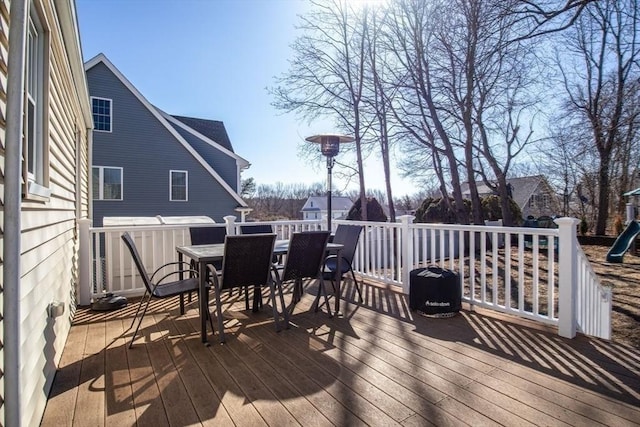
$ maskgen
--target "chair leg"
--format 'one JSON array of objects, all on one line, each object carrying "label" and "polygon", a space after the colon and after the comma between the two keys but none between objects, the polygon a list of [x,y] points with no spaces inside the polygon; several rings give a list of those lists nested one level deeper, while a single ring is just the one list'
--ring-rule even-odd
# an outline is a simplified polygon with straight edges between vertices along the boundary
[{"label": "chair leg", "polygon": [[254,286],[253,301],[252,312],[256,313],[257,312],[263,307],[262,296],[262,290],[260,286]]},{"label": "chair leg", "polygon": [[129,348],[132,348],[135,338],[140,327],[142,321],[145,315],[151,300],[151,294],[148,294],[149,296],[146,303],[139,320],[136,328],[133,335],[130,343]]},{"label": "chair leg", "polygon": [[278,279],[279,280],[275,281],[275,286],[277,286],[281,307],[285,322],[285,329],[289,329],[289,315],[288,310],[285,304],[282,287],[282,282]]},{"label": "chair leg", "polygon": [[[326,289],[324,285],[324,281],[322,281],[320,285],[321,290],[324,296],[325,302],[329,316],[331,317],[333,316],[330,305],[328,295],[326,291]],[[335,295],[334,298],[339,298],[339,295]]]},{"label": "chair leg", "polygon": [[275,292],[275,286],[273,282],[273,280],[272,279],[269,283],[270,293],[271,293],[270,297],[272,305],[272,308],[276,332],[280,332],[279,319],[279,313],[277,308]]},{"label": "chair leg", "polygon": [[360,287],[357,281],[354,273],[352,269],[351,272],[351,273],[356,289],[359,296],[359,299],[361,303],[363,302],[363,298],[361,292]]},{"label": "chair leg", "polygon": [[214,286],[214,290],[216,301],[216,310],[218,321],[219,338],[221,343],[225,342],[224,328],[223,321],[221,303],[221,299],[220,294],[221,290]]},{"label": "chair leg", "polygon": [[324,296],[325,304],[327,307],[328,313],[331,318],[333,316],[331,310],[329,301],[327,293],[324,285],[324,281],[321,277],[317,280],[320,280],[319,289],[313,304],[314,310],[314,312],[318,312],[319,308],[319,301],[321,293]]},{"label": "chair leg", "polygon": [[148,293],[146,290],[145,292],[139,303],[136,311],[133,317],[131,324],[126,330],[125,332],[129,331],[133,326],[135,322],[137,316],[139,312],[145,298],[147,297]]},{"label": "chair leg", "polygon": [[206,298],[205,307],[207,307],[207,310],[206,315],[209,321],[212,331],[212,335],[216,334],[215,333],[215,330],[212,317],[209,308],[209,293],[208,289],[205,293],[204,299],[205,298]]}]

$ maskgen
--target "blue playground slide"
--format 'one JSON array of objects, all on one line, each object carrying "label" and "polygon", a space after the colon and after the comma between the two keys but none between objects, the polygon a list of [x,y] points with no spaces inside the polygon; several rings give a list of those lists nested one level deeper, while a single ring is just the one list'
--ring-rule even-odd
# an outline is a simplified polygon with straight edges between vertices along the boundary
[{"label": "blue playground slide", "polygon": [[640,223],[637,221],[630,221],[626,228],[618,237],[608,252],[606,258],[607,262],[616,263],[621,263],[624,255],[637,235],[640,233]]}]

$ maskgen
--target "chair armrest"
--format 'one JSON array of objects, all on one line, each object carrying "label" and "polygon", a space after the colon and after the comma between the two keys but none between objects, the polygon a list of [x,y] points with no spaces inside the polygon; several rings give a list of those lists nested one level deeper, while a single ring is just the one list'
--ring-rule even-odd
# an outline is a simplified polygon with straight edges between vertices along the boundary
[{"label": "chair armrest", "polygon": [[[326,266],[327,261],[335,259],[337,259],[337,255],[330,255],[326,257],[324,261],[324,265]],[[343,263],[345,263],[351,267],[351,263],[346,257],[342,256],[340,258],[340,262]]]},{"label": "chair armrest", "polygon": [[211,284],[215,287],[216,291],[220,289],[220,280],[222,275],[220,271],[219,273],[216,268],[212,265],[211,264],[207,264],[207,268],[208,268],[210,274],[209,275],[211,278]]},{"label": "chair armrest", "polygon": [[211,264],[207,264],[207,267],[209,271],[212,276],[220,276],[221,274],[215,267],[215,266]]},{"label": "chair armrest", "polygon": [[[197,276],[197,271],[191,268],[190,264],[186,262],[182,262],[176,261],[177,262],[173,262],[167,263],[159,267],[154,271],[150,277],[150,281],[153,282],[153,279],[157,273],[158,273],[163,269],[169,266],[175,265],[179,265],[184,266],[179,270],[175,272],[171,273],[171,274],[183,272],[190,272],[195,271]],[[164,275],[163,279],[168,276],[169,275]]]}]

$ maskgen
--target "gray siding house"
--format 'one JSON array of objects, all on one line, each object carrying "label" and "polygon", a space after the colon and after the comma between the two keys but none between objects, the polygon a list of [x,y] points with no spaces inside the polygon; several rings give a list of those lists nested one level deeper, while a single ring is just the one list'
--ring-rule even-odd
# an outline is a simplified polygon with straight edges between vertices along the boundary
[{"label": "gray siding house", "polygon": [[217,121],[169,115],[151,104],[102,53],[85,63],[85,67],[94,120],[92,167],[93,226],[103,226],[103,217],[203,216],[207,216],[220,223],[225,215],[237,215],[236,209],[248,206],[239,195],[241,170],[249,167],[249,162],[235,154],[223,123]]},{"label": "gray siding house", "polygon": [[[544,176],[540,175],[534,176],[518,177],[507,179],[507,183],[511,185],[513,199],[521,209],[523,218],[525,218],[530,215],[536,217],[544,215],[551,216],[557,215],[561,213],[561,204],[557,195]],[[476,182],[480,196],[486,196],[494,193],[492,189],[483,182]],[[470,197],[469,184],[466,182],[461,184],[462,193],[464,197]]]}]

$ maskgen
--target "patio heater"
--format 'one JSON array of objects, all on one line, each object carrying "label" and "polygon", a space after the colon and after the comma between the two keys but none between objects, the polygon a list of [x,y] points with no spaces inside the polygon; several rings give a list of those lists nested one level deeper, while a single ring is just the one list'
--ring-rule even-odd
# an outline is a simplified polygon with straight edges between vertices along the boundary
[{"label": "patio heater", "polygon": [[328,212],[327,223],[328,230],[331,231],[332,207],[332,169],[335,162],[334,158],[339,152],[339,147],[341,143],[353,142],[354,138],[350,136],[333,134],[323,134],[321,135],[316,135],[305,138],[307,141],[320,144],[321,152],[327,159],[327,208]]}]

